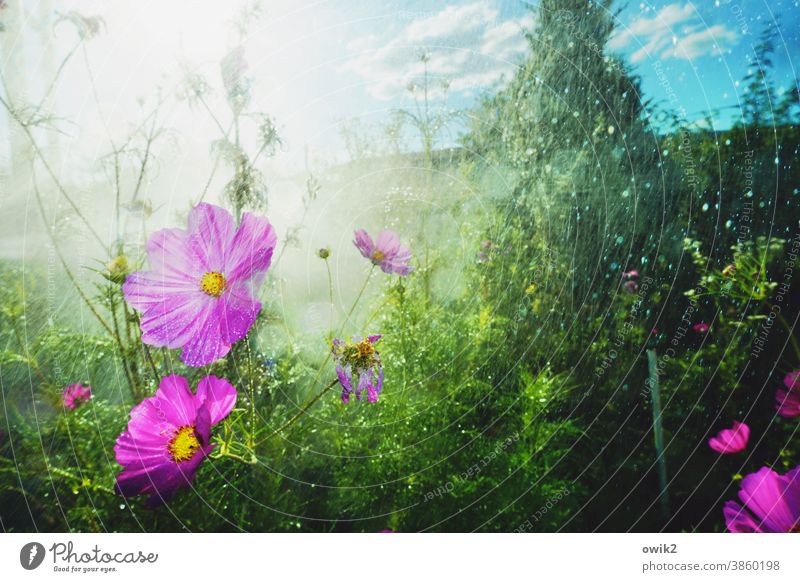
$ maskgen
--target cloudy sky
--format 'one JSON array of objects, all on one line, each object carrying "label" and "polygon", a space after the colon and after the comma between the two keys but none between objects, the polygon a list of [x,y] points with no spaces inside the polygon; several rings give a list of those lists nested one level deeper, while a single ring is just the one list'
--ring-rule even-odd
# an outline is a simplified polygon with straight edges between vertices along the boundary
[{"label": "cloudy sky", "polygon": [[[292,168],[307,158],[309,150],[331,159],[341,152],[340,120],[357,117],[367,124],[383,122],[392,110],[412,104],[408,88],[422,73],[421,53],[428,53],[427,69],[432,79],[432,98],[453,107],[469,107],[481,94],[507,79],[528,48],[522,32],[535,24],[532,14],[524,2],[505,0],[424,1],[270,0],[261,19],[253,20],[245,46],[255,105],[275,115],[285,141],[284,152]],[[104,113],[93,116],[84,59],[75,59],[58,86],[60,113],[74,117],[81,142],[111,126],[121,130],[139,114],[141,99],[150,99],[159,90],[174,93],[186,68],[204,73],[220,95],[219,61],[238,41],[231,23],[241,2],[84,0],[41,1],[42,10],[78,11],[103,16],[105,28],[87,44],[87,57],[93,69]],[[800,11],[797,0],[746,0],[662,1],[627,4],[619,15],[609,50],[625,55],[642,78],[645,96],[661,101],[668,99],[664,82],[656,76],[656,62],[689,117],[700,117],[709,109],[722,109],[721,126],[731,123],[743,87],[738,83],[747,71],[747,57],[765,25],[779,23],[776,54],[777,84],[784,89],[792,87],[800,44]],[[215,126],[202,113],[177,103],[167,110],[167,121],[188,136],[187,156],[195,143],[206,143]],[[62,23],[53,30],[51,39],[58,54],[68,51],[74,41],[75,33]],[[25,76],[34,80],[42,57],[31,47],[25,66]],[[34,23],[38,5],[25,3]],[[34,46],[43,36],[29,36]],[[441,89],[445,81],[448,85],[446,97]],[[213,106],[225,107],[219,99]]]}]

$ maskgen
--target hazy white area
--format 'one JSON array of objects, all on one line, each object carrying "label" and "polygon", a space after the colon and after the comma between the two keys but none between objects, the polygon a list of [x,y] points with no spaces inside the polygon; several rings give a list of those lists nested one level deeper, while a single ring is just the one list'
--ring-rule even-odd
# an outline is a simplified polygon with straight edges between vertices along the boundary
[{"label": "hazy white area", "polygon": [[[327,273],[315,250],[329,246],[338,304],[361,285],[365,265],[351,243],[354,228],[394,228],[411,243],[425,236],[415,222],[418,208],[435,206],[442,220],[428,227],[435,236],[446,237],[459,254],[451,264],[475,257],[461,238],[470,227],[451,217],[448,205],[479,204],[480,193],[460,191],[460,177],[440,172],[426,182],[413,156],[421,148],[418,135],[409,127],[390,140],[383,130],[399,107],[414,111],[421,94],[409,90],[428,75],[430,106],[446,112],[466,108],[485,90],[504,82],[527,47],[522,30],[533,23],[528,11],[501,15],[500,4],[477,2],[431,8],[421,3],[305,2],[281,0],[262,3],[260,16],[242,16],[253,2],[171,1],[167,2],[12,0],[0,12],[0,59],[4,97],[23,114],[48,118],[30,130],[48,166],[33,151],[29,139],[3,110],[0,121],[0,225],[0,257],[32,266],[55,263],[34,192],[40,190],[48,220],[67,259],[90,282],[92,275],[86,268],[101,268],[107,256],[50,177],[48,167],[106,246],[123,238],[131,248],[140,247],[153,230],[182,225],[188,208],[202,198],[216,204],[233,173],[211,146],[231,127],[232,113],[223,82],[221,63],[237,46],[244,50],[250,111],[264,112],[274,119],[281,143],[272,156],[262,155],[256,166],[269,190],[267,214],[283,240],[297,226],[298,242],[286,250],[277,268],[283,286],[279,293],[296,306],[310,331],[328,324]],[[203,104],[185,99],[188,76],[200,75],[208,85]],[[119,176],[121,211],[117,220],[114,151],[134,135],[132,152],[120,158]],[[257,149],[255,121],[243,118],[240,143],[250,154]],[[303,202],[306,180],[312,172],[320,181],[319,198],[306,210]],[[147,153],[149,164],[140,181],[138,166],[144,153],[144,133],[154,128],[162,132]],[[434,149],[454,144],[459,128],[454,125],[437,133]],[[356,145],[341,136],[348,127]],[[451,277],[442,292],[457,284]],[[421,54],[431,57],[423,66]]]}]

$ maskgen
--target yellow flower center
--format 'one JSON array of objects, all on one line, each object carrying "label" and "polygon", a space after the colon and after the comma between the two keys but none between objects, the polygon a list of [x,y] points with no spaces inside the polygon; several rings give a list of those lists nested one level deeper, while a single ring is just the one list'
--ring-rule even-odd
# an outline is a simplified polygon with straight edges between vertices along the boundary
[{"label": "yellow flower center", "polygon": [[226,284],[226,280],[222,273],[216,272],[207,272],[201,277],[200,286],[201,290],[210,296],[215,297],[219,297],[225,289]]},{"label": "yellow flower center", "polygon": [[381,262],[385,259],[385,255],[382,251],[378,250],[375,250],[372,254],[371,260],[376,263],[380,263]]},{"label": "yellow flower center", "polygon": [[194,426],[188,425],[179,428],[171,440],[168,446],[169,451],[173,459],[177,464],[191,459],[199,448],[200,444],[195,432]]},{"label": "yellow flower center", "polygon": [[376,351],[374,345],[367,338],[357,343],[348,344],[344,349],[342,353],[344,360],[357,368],[365,368],[371,366],[376,356]]}]

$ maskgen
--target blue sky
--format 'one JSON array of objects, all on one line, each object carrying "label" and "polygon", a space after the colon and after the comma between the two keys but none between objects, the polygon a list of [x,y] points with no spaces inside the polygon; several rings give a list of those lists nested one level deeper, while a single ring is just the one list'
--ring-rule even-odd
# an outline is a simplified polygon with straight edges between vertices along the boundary
[{"label": "blue sky", "polygon": [[[619,4],[623,9],[617,20],[617,31],[610,44],[609,50],[625,56],[642,78],[645,96],[666,103],[674,91],[673,104],[684,108],[689,119],[701,118],[709,110],[725,108],[719,125],[726,126],[736,114],[736,106],[744,88],[739,83],[747,71],[748,58],[762,30],[771,23],[777,24],[775,63],[776,85],[788,90],[796,80],[795,62],[800,52],[800,11],[797,1],[720,0],[716,2],[665,1]],[[533,18],[522,1],[466,2],[435,6],[430,2],[393,2],[363,10],[365,15],[374,18],[376,26],[364,25],[364,31],[347,44],[348,52],[365,51],[350,59],[343,71],[357,74],[368,84],[366,90],[375,101],[403,100],[403,85],[419,71],[419,65],[413,65],[414,45],[431,46],[432,60],[428,68],[443,76],[450,75],[456,80],[450,91],[453,103],[467,107],[482,90],[492,86],[502,75],[508,76],[527,49],[518,30],[533,25]],[[663,72],[659,79],[656,69]]]}]

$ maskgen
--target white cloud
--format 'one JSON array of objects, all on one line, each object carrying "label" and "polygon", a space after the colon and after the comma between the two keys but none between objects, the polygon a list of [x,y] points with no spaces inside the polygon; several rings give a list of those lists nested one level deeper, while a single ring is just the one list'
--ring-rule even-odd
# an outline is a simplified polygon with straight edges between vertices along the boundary
[{"label": "white cloud", "polygon": [[738,38],[736,33],[722,25],[706,26],[698,14],[693,4],[687,3],[681,6],[678,2],[666,6],[651,18],[639,17],[626,27],[620,27],[615,35],[610,40],[608,46],[611,50],[634,49],[630,57],[632,62],[639,62],[647,58],[678,59],[689,60],[708,55],[717,55],[733,44]]},{"label": "white cloud", "polygon": [[[358,38],[350,42],[347,47],[352,56],[340,69],[354,72],[369,82],[369,92],[378,99],[391,99],[403,93],[410,84],[419,82],[426,66],[420,60],[420,54],[428,54],[427,71],[434,84],[447,79],[450,92],[467,92],[490,85],[512,74],[519,59],[529,49],[523,31],[532,27],[534,19],[528,14],[515,19],[498,20],[499,12],[482,0],[468,4],[447,6],[438,12],[412,20],[391,39],[382,41],[374,35]],[[437,98],[442,93],[434,91],[431,96]]]},{"label": "white cloud", "polygon": [[721,25],[715,25],[706,29],[691,33],[683,37],[678,39],[674,46],[666,50],[662,54],[662,58],[667,58],[671,57],[675,58],[692,59],[708,54],[715,55],[720,54],[726,46],[736,41],[737,37],[736,33],[727,29]]}]

